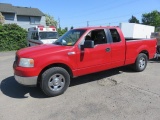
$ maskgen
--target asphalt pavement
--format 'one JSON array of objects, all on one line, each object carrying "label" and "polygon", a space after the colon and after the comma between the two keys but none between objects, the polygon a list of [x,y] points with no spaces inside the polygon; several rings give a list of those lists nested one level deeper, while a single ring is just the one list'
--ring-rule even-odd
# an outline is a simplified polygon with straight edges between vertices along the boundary
[{"label": "asphalt pavement", "polygon": [[72,79],[70,86],[65,93],[59,96],[55,97],[48,97],[38,88],[30,87],[26,87],[21,85],[16,82],[13,76],[13,70],[12,65],[15,58],[15,50],[10,52],[0,52],[0,120],[98,120],[96,119],[103,120],[160,120],[160,60],[153,60],[149,61],[146,70],[142,72],[135,72],[127,67],[123,67],[105,71],[84,76]]}]

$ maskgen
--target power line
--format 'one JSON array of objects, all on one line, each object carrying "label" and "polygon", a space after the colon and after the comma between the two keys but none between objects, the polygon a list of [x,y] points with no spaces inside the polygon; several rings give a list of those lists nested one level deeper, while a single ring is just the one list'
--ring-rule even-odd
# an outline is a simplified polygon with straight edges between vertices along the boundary
[{"label": "power line", "polygon": [[[109,17],[98,19],[93,20],[89,20],[89,22],[93,22],[107,20],[105,19],[109,20],[108,19],[112,20],[110,19],[115,19],[125,17],[132,15],[136,15],[141,14],[144,12],[146,12],[146,9],[145,11],[133,13],[128,14],[119,16]],[[81,23],[85,23],[85,21],[77,23],[74,23],[74,25],[73,24],[70,26],[73,26]]]},{"label": "power line", "polygon": [[[99,7],[101,10],[98,10],[98,11],[94,11],[95,10],[95,8],[94,9],[92,9],[92,11],[90,13],[86,13],[86,11],[85,12],[86,14],[82,14],[85,17],[85,16],[88,16],[95,14],[98,12],[98,13],[103,13],[106,12],[107,9],[107,13],[108,11],[117,9],[116,9],[125,5],[129,4],[134,2],[139,2],[139,1],[135,1],[135,0],[128,1],[124,3],[121,3],[121,4],[115,5],[114,4],[112,5],[112,4],[108,4],[107,7],[105,7],[105,9],[102,10],[101,8],[103,8],[101,6]],[[73,18],[79,18],[79,15],[80,17],[83,17],[79,14],[75,16],[72,16],[72,20]],[[111,5],[110,7],[109,5]],[[115,3],[115,2],[114,2]],[[114,5],[114,6],[113,5]],[[109,7],[108,6],[109,6]]]}]

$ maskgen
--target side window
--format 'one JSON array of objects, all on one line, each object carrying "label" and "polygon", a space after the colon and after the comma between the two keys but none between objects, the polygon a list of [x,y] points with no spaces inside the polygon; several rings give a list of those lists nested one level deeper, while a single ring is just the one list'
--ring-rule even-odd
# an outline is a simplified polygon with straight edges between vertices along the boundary
[{"label": "side window", "polygon": [[120,42],[121,40],[119,34],[116,29],[110,29],[110,32],[112,37],[113,43]]},{"label": "side window", "polygon": [[38,32],[33,32],[31,36],[31,39],[38,40]]},{"label": "side window", "polygon": [[31,33],[31,39],[34,39],[35,33],[33,33],[35,32]]},{"label": "side window", "polygon": [[35,35],[35,40],[38,40],[39,36],[38,38],[38,32],[36,32]]},{"label": "side window", "polygon": [[97,29],[99,30],[94,30],[87,34],[85,38],[85,40],[93,40],[94,41],[94,45],[99,44],[103,44],[107,43],[106,35],[103,29]]}]

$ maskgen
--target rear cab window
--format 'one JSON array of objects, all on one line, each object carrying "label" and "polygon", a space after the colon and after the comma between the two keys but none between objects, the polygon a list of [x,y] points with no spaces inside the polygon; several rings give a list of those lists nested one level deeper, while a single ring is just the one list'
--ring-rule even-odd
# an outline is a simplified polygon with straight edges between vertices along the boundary
[{"label": "rear cab window", "polygon": [[115,29],[110,29],[110,32],[113,44],[114,43],[121,42],[121,39],[119,34],[117,30]]}]

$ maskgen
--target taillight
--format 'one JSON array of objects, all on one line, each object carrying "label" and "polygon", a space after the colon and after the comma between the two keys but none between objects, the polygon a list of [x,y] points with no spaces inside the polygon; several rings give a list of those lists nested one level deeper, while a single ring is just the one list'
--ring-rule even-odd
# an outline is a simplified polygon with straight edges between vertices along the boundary
[{"label": "taillight", "polygon": [[53,31],[56,31],[56,28],[53,26],[49,26],[50,29],[51,27]]},{"label": "taillight", "polygon": [[42,31],[43,31],[43,28],[38,28]]},{"label": "taillight", "polygon": [[39,30],[43,31],[44,26],[42,25],[38,25]]}]

